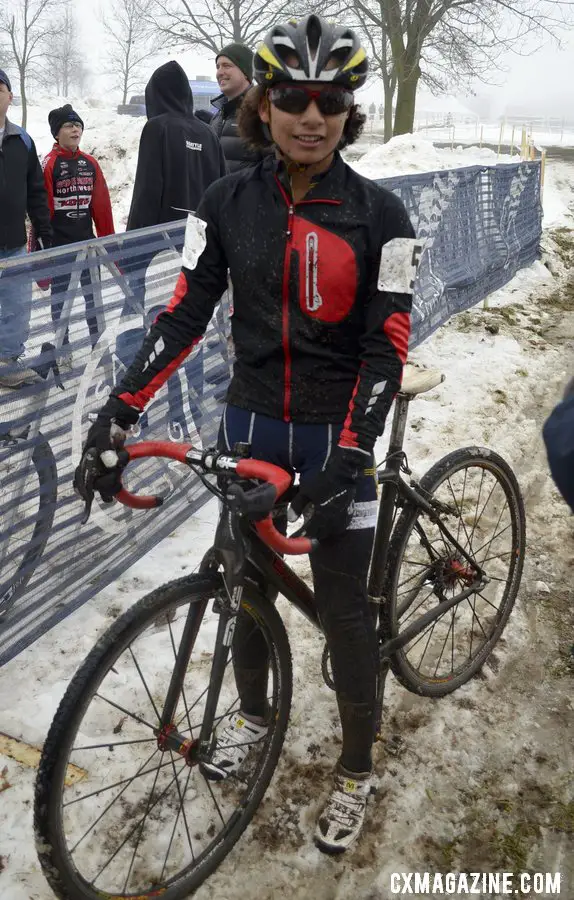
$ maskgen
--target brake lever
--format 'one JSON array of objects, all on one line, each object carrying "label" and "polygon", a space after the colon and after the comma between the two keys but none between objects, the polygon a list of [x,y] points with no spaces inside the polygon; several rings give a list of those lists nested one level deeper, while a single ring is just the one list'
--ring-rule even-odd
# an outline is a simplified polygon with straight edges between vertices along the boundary
[{"label": "brake lever", "polygon": [[249,491],[245,491],[237,484],[230,485],[227,491],[228,496],[232,497],[242,513],[251,521],[260,521],[270,515],[275,504],[277,493],[275,486],[268,483],[258,485]]},{"label": "brake lever", "polygon": [[74,479],[74,490],[84,502],[84,511],[81,520],[81,525],[86,524],[90,517],[94,496],[93,482],[98,470],[98,452],[94,447],[86,452],[83,462],[82,471],[82,480],[81,489],[77,482],[77,474]]}]

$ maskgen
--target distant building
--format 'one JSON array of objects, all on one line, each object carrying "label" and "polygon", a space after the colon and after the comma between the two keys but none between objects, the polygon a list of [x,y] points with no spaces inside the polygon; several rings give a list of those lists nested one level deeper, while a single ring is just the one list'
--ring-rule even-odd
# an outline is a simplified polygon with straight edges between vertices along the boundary
[{"label": "distant building", "polygon": [[212,100],[216,98],[221,92],[218,83],[209,79],[205,76],[195,76],[195,79],[189,79],[194,101],[194,111],[202,109],[214,113],[216,112],[216,108],[212,106]]}]

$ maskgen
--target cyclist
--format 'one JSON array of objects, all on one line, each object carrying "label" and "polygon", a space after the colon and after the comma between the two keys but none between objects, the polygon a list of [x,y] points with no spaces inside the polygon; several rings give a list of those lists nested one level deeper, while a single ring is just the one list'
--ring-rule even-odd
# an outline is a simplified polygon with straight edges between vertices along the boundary
[{"label": "cyclist", "polygon": [[[352,171],[338,151],[358,138],[366,119],[355,104],[353,91],[365,83],[369,63],[355,33],[313,15],[272,29],[254,57],[255,86],[243,103],[241,115],[242,135],[258,150],[274,144],[275,152],[256,166],[227,176],[208,188],[195,217],[188,220],[181,272],[169,308],[159,316],[120,385],[115,388],[91,429],[75,479],[78,492],[87,500],[95,488],[108,500],[119,488],[119,471],[91,464],[85,450],[110,451],[118,442],[112,423],[128,429],[151,398],[202,337],[230,273],[234,290],[232,329],[236,359],[220,431],[220,446],[231,449],[237,441],[249,441],[253,456],[300,474],[300,489],[291,506],[295,513],[308,512],[303,531],[320,542],[310,556],[317,604],[328,643],[342,726],[342,752],[335,770],[333,788],[318,819],[315,840],[321,851],[344,852],[360,833],[371,788],[378,652],[376,634],[366,589],[377,504],[372,452],[400,383],[408,346],[416,241],[406,210],[397,196]],[[240,713],[230,718],[204,774],[220,779],[238,770],[252,742],[265,736],[267,657],[260,631],[244,647],[240,614],[234,640],[235,675],[241,702]]]}]

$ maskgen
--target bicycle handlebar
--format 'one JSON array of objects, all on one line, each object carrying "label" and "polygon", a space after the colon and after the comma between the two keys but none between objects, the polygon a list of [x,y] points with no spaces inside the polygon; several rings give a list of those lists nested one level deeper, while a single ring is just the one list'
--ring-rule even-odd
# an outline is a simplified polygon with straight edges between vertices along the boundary
[{"label": "bicycle handlebar", "polygon": [[[231,453],[223,453],[216,451],[199,451],[190,444],[180,443],[176,444],[168,441],[149,441],[124,446],[130,462],[137,459],[157,457],[171,459],[188,465],[195,464],[201,467],[204,472],[221,474],[234,472],[239,478],[256,479],[272,485],[276,490],[276,500],[283,495],[291,483],[291,475],[278,466],[259,460],[234,457]],[[263,542],[277,552],[288,555],[308,554],[316,545],[315,541],[305,537],[289,538],[277,531],[270,514],[263,519],[252,523]],[[116,495],[116,499],[126,506],[135,509],[146,509],[157,508],[163,504],[164,498],[160,496],[145,496],[132,494],[123,487]]]}]

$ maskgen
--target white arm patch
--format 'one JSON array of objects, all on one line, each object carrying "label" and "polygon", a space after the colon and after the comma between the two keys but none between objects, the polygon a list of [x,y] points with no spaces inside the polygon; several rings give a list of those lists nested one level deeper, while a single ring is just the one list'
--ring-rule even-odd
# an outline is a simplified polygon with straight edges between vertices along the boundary
[{"label": "white arm patch", "polygon": [[185,234],[185,239],[182,256],[182,262],[185,267],[191,270],[195,269],[198,261],[206,245],[206,231],[207,223],[193,215],[189,214],[187,218],[187,222]]},{"label": "white arm patch", "polygon": [[382,291],[398,293],[412,294],[417,270],[423,250],[423,242],[413,238],[394,238],[384,245],[382,249],[378,280],[378,289]]}]

